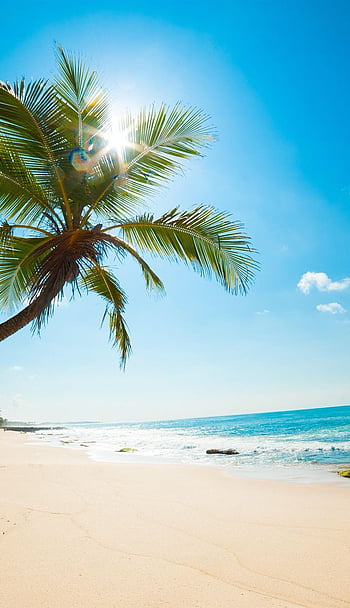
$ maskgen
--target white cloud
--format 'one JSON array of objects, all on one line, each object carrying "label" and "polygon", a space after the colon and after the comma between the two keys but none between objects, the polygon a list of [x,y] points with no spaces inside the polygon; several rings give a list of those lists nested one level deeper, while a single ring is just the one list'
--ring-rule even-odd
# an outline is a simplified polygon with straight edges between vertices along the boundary
[{"label": "white cloud", "polygon": [[23,370],[24,369],[23,366],[17,365],[15,365],[8,368],[10,372],[18,372]]},{"label": "white cloud", "polygon": [[261,311],[257,311],[256,314],[259,315],[265,315],[270,313],[270,310],[265,309]]},{"label": "white cloud", "polygon": [[346,312],[346,308],[345,310],[339,303],[333,302],[332,303],[326,304],[320,304],[316,306],[317,310],[321,312],[327,312],[331,314],[341,314]]},{"label": "white cloud", "polygon": [[345,278],[339,281],[332,281],[325,272],[320,272],[316,273],[310,271],[303,274],[297,286],[304,294],[308,294],[313,287],[314,287],[320,291],[341,291],[348,288],[350,285],[350,278]]}]

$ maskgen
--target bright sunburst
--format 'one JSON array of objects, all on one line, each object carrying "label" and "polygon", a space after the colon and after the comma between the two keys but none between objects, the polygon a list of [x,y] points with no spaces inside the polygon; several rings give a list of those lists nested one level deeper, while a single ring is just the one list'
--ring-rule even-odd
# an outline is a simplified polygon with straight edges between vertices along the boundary
[{"label": "bright sunburst", "polygon": [[122,131],[118,125],[114,124],[110,130],[104,134],[106,141],[108,150],[114,150],[119,154],[117,155],[122,155],[123,150],[127,147],[131,147],[131,143],[128,138],[128,131]]}]

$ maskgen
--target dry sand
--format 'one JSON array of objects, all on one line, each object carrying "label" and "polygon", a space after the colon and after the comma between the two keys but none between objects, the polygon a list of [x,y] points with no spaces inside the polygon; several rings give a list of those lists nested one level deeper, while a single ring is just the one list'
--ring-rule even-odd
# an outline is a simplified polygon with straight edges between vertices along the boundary
[{"label": "dry sand", "polygon": [[0,430],[0,608],[164,608],[279,608],[310,607],[343,608],[350,605],[349,575],[350,555],[350,487],[335,484],[309,485],[232,478],[213,468],[187,466],[92,463],[84,454],[69,449],[29,445],[27,436]]}]

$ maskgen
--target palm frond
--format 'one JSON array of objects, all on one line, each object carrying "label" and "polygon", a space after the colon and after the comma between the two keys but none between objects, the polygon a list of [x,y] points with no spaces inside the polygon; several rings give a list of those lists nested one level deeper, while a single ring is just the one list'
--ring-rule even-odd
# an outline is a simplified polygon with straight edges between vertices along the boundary
[{"label": "palm frond", "polygon": [[96,72],[86,67],[82,59],[75,55],[66,52],[57,44],[56,58],[59,70],[55,81],[55,90],[59,100],[62,114],[62,120],[65,131],[71,132],[71,138],[79,147],[84,148],[87,144],[100,130],[102,126],[106,127],[109,118],[108,111],[108,100],[107,95],[102,89]]},{"label": "palm frond", "polygon": [[[209,117],[196,108],[184,107],[177,103],[172,109],[164,104],[157,109],[154,105],[150,109],[143,108],[135,119],[130,113],[120,119],[118,129],[125,137],[129,143],[125,144],[121,150],[114,154],[116,164],[122,165],[122,170],[117,171],[105,180],[105,189],[104,194],[110,196],[105,209],[104,205],[105,201],[105,196],[97,197],[94,203],[88,208],[87,217],[94,211],[105,215],[109,219],[116,219],[120,208],[123,204],[133,205],[142,201],[153,194],[163,184],[169,181],[177,174],[183,170],[184,161],[191,157],[201,155],[201,151],[209,146],[214,139],[214,131],[209,122]],[[111,201],[110,194],[111,188],[117,194]]]},{"label": "palm frond", "polygon": [[25,238],[11,235],[7,229],[7,235],[0,247],[0,306],[6,309],[14,309],[23,302],[24,298],[29,297],[30,286],[38,264],[38,260],[34,255],[37,250],[45,241],[46,237],[30,238]]},{"label": "palm frond", "polygon": [[108,234],[108,231],[103,231],[101,238],[108,243],[116,247],[118,251],[123,250],[130,254],[139,264],[141,268],[146,284],[147,290],[158,289],[161,293],[164,289],[164,285],[160,279],[151,268],[147,263],[131,245],[125,241],[119,238],[112,235]]},{"label": "palm frond", "polygon": [[13,234],[13,227],[5,220],[0,223],[0,251],[5,250],[9,247],[11,247],[11,242]]},{"label": "palm frond", "polygon": [[60,207],[55,208],[53,201],[47,195],[47,191],[44,190],[36,178],[8,139],[0,136],[0,213],[9,220],[14,220],[17,222],[38,222],[44,213],[48,213],[55,218],[55,220],[62,224],[62,220],[60,214]]},{"label": "palm frond", "polygon": [[69,202],[63,185],[62,170],[59,165],[66,158],[69,145],[66,139],[58,129],[61,119],[61,111],[52,86],[41,80],[26,83],[23,78],[21,82],[16,82],[13,88],[0,85],[0,129],[1,137],[11,142],[12,148],[22,160],[44,189],[50,191],[54,188],[58,197],[60,197],[69,218]]},{"label": "palm frond", "polygon": [[124,368],[127,360],[131,352],[131,345],[127,327],[123,315],[127,301],[126,295],[117,280],[105,267],[95,264],[84,272],[81,277],[80,282],[88,291],[93,291],[103,298],[106,303],[106,307],[102,323],[107,315],[109,319],[110,337],[114,346],[118,346],[121,357],[121,367]]},{"label": "palm frond", "polygon": [[135,197],[129,195],[127,183],[128,179],[125,170],[125,166],[118,157],[105,153],[94,160],[87,178],[87,187],[90,195],[85,200],[87,208],[82,219],[81,225],[85,225],[91,217],[110,220],[115,220],[115,218],[127,217],[136,212],[139,205],[139,201],[135,202]]},{"label": "palm frond", "polygon": [[217,279],[228,291],[245,293],[253,279],[254,273],[258,266],[253,257],[255,252],[250,246],[250,240],[242,231],[242,225],[238,222],[232,221],[230,215],[220,212],[209,206],[202,205],[192,210],[180,212],[177,207],[156,219],[150,214],[137,217],[133,220],[122,222],[120,226],[125,239],[138,249],[148,251],[156,255],[188,263],[200,274],[209,278],[214,275]]},{"label": "palm frond", "polygon": [[201,155],[201,151],[209,146],[214,139],[214,131],[209,122],[209,116],[196,108],[183,106],[178,103],[172,109],[164,104],[157,108],[153,105],[149,109],[143,108],[135,120],[130,114],[121,119],[120,131],[125,133],[130,144],[124,148],[124,160],[127,165],[129,176],[137,181],[142,176],[147,179],[148,184],[158,185],[180,171],[183,165],[182,161],[191,157]]}]

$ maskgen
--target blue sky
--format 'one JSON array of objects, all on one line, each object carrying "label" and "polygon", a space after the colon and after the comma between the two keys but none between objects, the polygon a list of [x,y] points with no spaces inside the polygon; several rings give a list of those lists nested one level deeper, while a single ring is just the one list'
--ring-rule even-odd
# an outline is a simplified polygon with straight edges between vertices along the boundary
[{"label": "blue sky", "polygon": [[229,296],[216,282],[206,282],[186,268],[157,261],[152,263],[166,284],[166,298],[148,296],[136,268],[128,262],[118,272],[129,297],[127,315],[134,351],[125,373],[119,371],[117,352],[110,348],[107,328],[99,329],[104,305],[90,296],[60,307],[40,338],[31,336],[28,327],[0,345],[0,408],[10,420],[135,420],[213,415],[345,404],[350,403],[350,280],[349,256],[350,200],[349,42],[350,8],[348,1],[313,0],[205,2],[132,2],[132,10],[112,2],[11,3],[5,0],[2,13],[7,16],[0,43],[0,80],[50,76],[54,71],[53,41],[82,54],[90,64],[99,69],[118,111],[128,108],[135,110],[143,104],[180,101],[198,106],[211,115],[219,138],[205,158],[188,164],[188,170],[156,198],[151,206],[158,212],[179,204],[184,208],[203,202],[231,212],[245,227],[259,253],[261,269],[247,297]]}]

